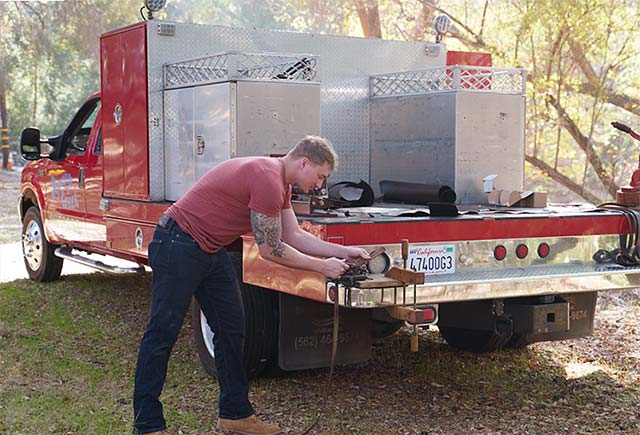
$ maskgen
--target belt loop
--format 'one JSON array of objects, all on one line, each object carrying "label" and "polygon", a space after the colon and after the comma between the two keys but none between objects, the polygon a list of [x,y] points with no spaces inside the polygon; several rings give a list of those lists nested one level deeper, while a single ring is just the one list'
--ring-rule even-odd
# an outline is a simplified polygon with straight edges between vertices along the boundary
[{"label": "belt loop", "polygon": [[158,222],[158,224],[160,227],[167,228],[167,224],[168,224],[170,219],[171,219],[167,214],[163,214],[160,218]]}]

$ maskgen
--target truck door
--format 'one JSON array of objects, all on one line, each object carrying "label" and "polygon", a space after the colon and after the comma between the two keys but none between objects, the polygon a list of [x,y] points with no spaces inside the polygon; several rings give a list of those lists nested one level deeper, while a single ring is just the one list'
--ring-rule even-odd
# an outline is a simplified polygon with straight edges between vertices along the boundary
[{"label": "truck door", "polygon": [[98,117],[100,106],[100,100],[98,96],[90,99],[80,108],[64,133],[61,145],[64,149],[65,157],[63,161],[51,161],[47,166],[46,175],[49,186],[48,193],[48,199],[46,208],[49,231],[55,234],[56,239],[72,241],[92,241],[97,237],[87,223],[87,214],[85,188],[86,184],[87,170],[90,164],[93,147],[88,145],[96,140],[99,132],[99,128],[92,128]]},{"label": "truck door", "polygon": [[97,115],[94,122],[85,153],[83,165],[80,169],[80,180],[79,187],[83,190],[83,194],[85,211],[85,219],[84,224],[86,235],[86,239],[93,244],[104,246],[106,242],[106,226],[100,204],[103,192],[102,124],[101,110],[99,107],[96,111]]}]

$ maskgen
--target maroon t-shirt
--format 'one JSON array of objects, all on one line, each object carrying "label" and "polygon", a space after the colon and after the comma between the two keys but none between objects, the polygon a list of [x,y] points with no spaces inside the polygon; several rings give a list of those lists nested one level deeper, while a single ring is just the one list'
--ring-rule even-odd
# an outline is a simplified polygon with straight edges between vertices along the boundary
[{"label": "maroon t-shirt", "polygon": [[229,244],[245,233],[251,231],[250,210],[274,217],[279,216],[282,209],[291,208],[291,186],[285,183],[284,162],[279,158],[257,157],[232,158],[216,166],[210,170],[179,200],[170,207],[167,214],[175,220],[182,229],[190,235],[204,251],[212,253]]}]

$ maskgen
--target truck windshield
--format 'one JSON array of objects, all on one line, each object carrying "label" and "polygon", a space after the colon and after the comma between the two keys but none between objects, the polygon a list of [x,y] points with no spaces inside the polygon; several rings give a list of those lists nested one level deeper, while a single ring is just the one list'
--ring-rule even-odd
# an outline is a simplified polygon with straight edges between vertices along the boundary
[{"label": "truck windshield", "polygon": [[82,122],[80,126],[73,134],[70,139],[70,146],[68,149],[68,154],[83,154],[85,151],[92,127],[95,121],[101,105],[101,101],[98,101],[92,111],[88,112],[86,119]]}]

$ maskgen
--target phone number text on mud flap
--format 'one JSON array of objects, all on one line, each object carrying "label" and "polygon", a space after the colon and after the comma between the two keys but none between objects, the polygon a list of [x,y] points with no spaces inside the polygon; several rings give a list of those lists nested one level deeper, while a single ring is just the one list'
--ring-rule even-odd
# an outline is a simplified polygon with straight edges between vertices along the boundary
[{"label": "phone number text on mud flap", "polygon": [[[328,334],[295,337],[294,342],[294,349],[298,350],[306,348],[317,348],[320,346],[324,346],[331,345],[333,340],[332,334],[326,333]],[[340,332],[338,336],[338,344],[348,343],[354,340],[357,334],[350,332]]]}]

